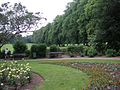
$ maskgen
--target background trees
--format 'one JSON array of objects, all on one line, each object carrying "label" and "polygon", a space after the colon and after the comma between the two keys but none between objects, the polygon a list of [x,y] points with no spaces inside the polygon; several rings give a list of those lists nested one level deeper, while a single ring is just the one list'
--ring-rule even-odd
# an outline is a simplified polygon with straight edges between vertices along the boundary
[{"label": "background trees", "polygon": [[[39,31],[34,32],[33,37],[37,36],[36,38],[44,37],[39,41],[42,41],[47,44],[48,44],[49,41],[49,44],[58,44],[62,45],[67,44],[81,44],[95,47],[99,52],[103,52],[107,49],[113,49],[117,51],[120,50],[120,2],[117,0],[74,0],[74,1],[70,3],[69,2],[67,6],[64,14],[55,18],[54,22],[50,24],[48,29],[47,30],[48,25],[44,27],[44,31],[42,27]],[[42,34],[42,32],[44,32],[47,34]],[[40,32],[38,33],[36,35],[36,32]],[[44,39],[46,37],[48,38]]]}]

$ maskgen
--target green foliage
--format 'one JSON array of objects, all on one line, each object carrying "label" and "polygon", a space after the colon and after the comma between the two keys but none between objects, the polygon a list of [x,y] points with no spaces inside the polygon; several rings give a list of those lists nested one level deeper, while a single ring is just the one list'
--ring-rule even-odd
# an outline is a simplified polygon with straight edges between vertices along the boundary
[{"label": "green foliage", "polygon": [[0,90],[4,90],[4,88],[7,88],[5,90],[9,90],[9,86],[12,86],[16,88],[19,86],[23,86],[27,84],[31,81],[31,68],[28,63],[26,64],[19,64],[15,61],[16,62],[6,62],[1,64],[0,71]]},{"label": "green foliage", "polygon": [[13,46],[14,50],[14,53],[25,53],[25,52],[27,49],[27,45],[22,42],[17,41]]},{"label": "green foliage", "polygon": [[32,13],[34,12],[30,12],[26,9],[25,5],[24,7],[21,3],[18,3],[10,4],[10,2],[6,2],[6,3],[1,4],[0,9],[0,23],[1,21],[0,26],[1,26],[0,31],[0,47],[1,47],[5,44],[9,42],[11,41],[9,40],[15,39],[15,36],[17,36],[21,33],[24,33],[33,28],[34,28],[40,23],[41,19],[43,19],[43,17],[41,17],[40,13],[38,12]]},{"label": "green foliage", "polygon": [[42,58],[46,57],[46,54],[47,48],[45,44],[41,44],[37,46],[37,51],[38,49],[37,53],[37,57]]},{"label": "green foliage", "polygon": [[120,4],[119,0],[110,0],[112,1],[104,0],[73,0],[73,2],[68,3],[67,7],[64,14],[55,18],[53,23],[50,23],[44,27],[34,33],[33,35],[37,41],[35,42],[40,42],[45,43],[49,45],[56,44],[56,45],[73,44],[82,44],[88,46],[95,46],[96,49],[99,53],[104,54],[106,49],[110,49],[109,48],[119,51],[117,50],[120,50],[120,29],[120,21]]},{"label": "green foliage", "polygon": [[60,48],[59,47],[55,45],[51,45],[50,48],[50,52],[56,52],[60,51]]},{"label": "green foliage", "polygon": [[111,49],[107,49],[106,52],[106,56],[111,57],[118,55],[117,54],[117,52],[115,50]]},{"label": "green foliage", "polygon": [[97,55],[97,52],[95,48],[91,46],[91,47],[88,48],[87,54],[89,57],[93,57]]},{"label": "green foliage", "polygon": [[31,50],[31,58],[37,58],[36,53],[37,55],[37,45],[32,45],[31,48],[30,52]]},{"label": "green foliage", "polygon": [[38,45],[32,45],[31,50],[31,57],[34,58],[42,58],[46,57],[47,48],[45,44],[40,44]]}]

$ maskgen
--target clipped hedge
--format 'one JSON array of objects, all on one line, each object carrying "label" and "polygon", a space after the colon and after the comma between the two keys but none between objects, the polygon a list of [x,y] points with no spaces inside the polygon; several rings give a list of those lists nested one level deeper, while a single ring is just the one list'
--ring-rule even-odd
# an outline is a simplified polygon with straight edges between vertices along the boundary
[{"label": "clipped hedge", "polygon": [[37,45],[32,45],[31,50],[31,58],[42,58],[46,57],[47,47],[45,44],[41,44]]},{"label": "clipped hedge", "polygon": [[107,49],[106,52],[106,56],[111,57],[117,56],[117,52],[115,50],[111,49]]},{"label": "clipped hedge", "polygon": [[14,51],[14,53],[25,53],[27,49],[28,49],[26,44],[22,42],[18,41],[13,45]]}]

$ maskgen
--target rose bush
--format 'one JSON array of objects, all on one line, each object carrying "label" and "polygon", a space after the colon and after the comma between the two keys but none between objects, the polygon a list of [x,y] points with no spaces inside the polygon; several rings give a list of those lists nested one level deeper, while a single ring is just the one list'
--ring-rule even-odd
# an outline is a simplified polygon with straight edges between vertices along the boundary
[{"label": "rose bush", "polygon": [[30,82],[32,77],[31,72],[31,66],[30,68],[29,63],[25,64],[20,64],[16,61],[11,61],[13,62],[5,62],[1,64],[0,71],[0,90],[9,90],[10,85],[11,86],[17,89],[17,88],[25,85]]}]

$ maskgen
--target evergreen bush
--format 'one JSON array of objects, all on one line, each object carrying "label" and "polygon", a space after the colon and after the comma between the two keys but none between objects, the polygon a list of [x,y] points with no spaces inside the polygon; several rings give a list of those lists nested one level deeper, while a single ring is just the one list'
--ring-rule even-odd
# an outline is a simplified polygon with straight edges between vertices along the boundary
[{"label": "evergreen bush", "polygon": [[27,45],[25,43],[18,41],[13,45],[14,51],[14,53],[25,53],[25,52],[27,49]]},{"label": "evergreen bush", "polygon": [[111,49],[107,49],[106,52],[106,56],[111,57],[113,57],[117,55],[117,52],[115,50]]},{"label": "evergreen bush", "polygon": [[87,54],[89,57],[93,57],[97,55],[97,52],[95,48],[91,46],[91,47],[88,48]]}]

